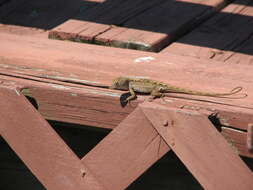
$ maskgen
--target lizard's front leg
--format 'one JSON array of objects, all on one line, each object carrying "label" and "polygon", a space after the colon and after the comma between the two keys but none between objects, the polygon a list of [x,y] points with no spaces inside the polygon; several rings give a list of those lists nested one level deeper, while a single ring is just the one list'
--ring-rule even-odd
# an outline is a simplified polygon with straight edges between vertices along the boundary
[{"label": "lizard's front leg", "polygon": [[135,92],[133,88],[130,86],[129,87],[129,91],[131,95],[124,101],[129,102],[132,100],[137,98],[135,97],[137,97]]},{"label": "lizard's front leg", "polygon": [[160,87],[157,87],[153,89],[150,94],[151,95],[150,99],[151,97],[151,100],[156,98],[160,98],[164,96],[164,95],[161,91]]}]

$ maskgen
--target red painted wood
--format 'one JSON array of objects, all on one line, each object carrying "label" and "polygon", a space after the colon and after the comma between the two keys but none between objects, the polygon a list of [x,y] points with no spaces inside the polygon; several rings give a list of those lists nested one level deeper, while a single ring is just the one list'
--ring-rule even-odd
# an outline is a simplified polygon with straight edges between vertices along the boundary
[{"label": "red painted wood", "polygon": [[[252,123],[252,94],[253,94],[251,66],[227,65],[214,62],[209,65],[210,61],[172,55],[160,55],[152,53],[142,52],[97,46],[49,40],[44,39],[1,34],[0,37],[3,46],[0,46],[0,58],[1,62],[0,67],[3,79],[18,81],[35,88],[31,88],[37,99],[40,100],[43,107],[43,114],[49,118],[86,124],[112,128],[116,126],[132,110],[129,105],[122,109],[118,98],[124,92],[110,90],[85,88],[84,83],[106,84],[110,84],[112,79],[119,76],[143,76],[148,77],[182,87],[189,88],[196,90],[218,92],[227,91],[236,86],[243,86],[248,97],[244,99],[228,99],[200,97],[190,97],[196,99],[191,101],[189,100],[180,101],[174,98],[166,98],[167,104],[171,104],[190,109],[203,110],[207,109],[210,113],[219,113],[222,124],[240,128],[246,130],[248,123]],[[101,102],[108,102],[103,104],[101,110],[95,113],[91,102],[85,101],[85,96],[81,96],[82,93],[96,97],[100,97]],[[113,108],[109,117],[105,120],[101,116],[110,102],[110,100]],[[99,114],[100,122],[88,118],[94,113]],[[118,117],[110,117],[118,112],[122,114],[122,110],[126,110],[126,115]],[[80,94],[80,98],[72,98],[71,91],[75,94]],[[45,83],[56,83],[64,86],[57,87]],[[96,98],[90,98],[89,101],[93,100],[93,105],[96,104]],[[84,109],[79,109],[80,102],[84,102],[83,103]],[[8,78],[4,75],[12,75],[13,77]],[[65,105],[67,101],[72,107]],[[119,118],[116,121],[109,118]],[[28,79],[22,81],[20,77]],[[143,97],[139,96],[139,100],[143,100]],[[82,117],[83,114],[87,114],[87,117]],[[42,83],[34,82],[32,81],[41,81]],[[78,82],[79,84],[75,84],[72,82]],[[61,112],[66,109],[66,113]],[[61,97],[60,94],[66,94]],[[62,101],[60,105],[58,101]],[[83,98],[83,101],[78,100]]]},{"label": "red painted wood", "polygon": [[[247,65],[228,65],[217,62],[212,62],[196,59],[188,57],[169,55],[164,55],[134,51],[117,49],[105,48],[100,46],[96,46],[65,42],[40,39],[34,38],[18,37],[1,33],[0,37],[2,45],[0,48],[1,64],[1,69],[21,73],[25,75],[31,75],[44,78],[49,78],[57,80],[77,82],[83,84],[87,82],[95,82],[105,84],[110,84],[115,77],[122,76],[141,76],[169,83],[169,84],[186,88],[190,88],[194,90],[213,92],[222,92],[229,91],[236,86],[242,86],[249,97],[242,99],[230,99],[197,97],[203,99],[214,100],[220,103],[224,103],[240,107],[253,108],[252,98],[253,94],[251,66]],[[41,59],[42,56],[46,59]]]},{"label": "red painted wood", "polygon": [[17,90],[13,84],[7,86],[3,83],[0,89],[0,115],[1,113],[0,122],[0,134],[29,168],[46,188],[50,190],[60,189],[64,190],[75,189],[96,189],[98,190],[103,189],[85,165],[81,163],[79,159],[64,142],[51,127],[41,116],[22,94]]},{"label": "red painted wood", "polygon": [[167,152],[170,150],[169,148],[153,128],[150,122],[145,117],[140,109],[136,108],[127,118],[120,123],[117,127],[82,159],[82,163],[88,166],[92,171],[96,171],[96,177],[103,185],[107,189],[120,190],[124,189]]},{"label": "red painted wood", "polygon": [[[242,189],[248,190],[253,188],[253,174],[250,170],[240,158],[238,155],[236,155],[225,140],[206,117],[196,112],[170,108],[152,103],[147,103],[140,105],[143,112],[153,125],[154,127],[166,142],[205,189],[213,190],[220,190],[229,189],[233,190]],[[164,121],[168,120],[168,126],[164,126]]]},{"label": "red painted wood", "polygon": [[[5,82],[12,81],[13,84],[18,84],[22,86],[29,86],[29,91],[24,92],[25,94],[35,98],[38,104],[38,111],[47,119],[93,126],[107,128],[114,128],[133,111],[137,104],[137,102],[132,102],[132,106],[122,107],[119,99],[120,93],[116,92],[112,92],[108,93],[108,90],[88,87],[60,82],[56,85],[56,81],[50,80],[32,81],[37,78],[21,79],[15,77],[0,76],[0,79]],[[207,107],[205,103],[175,99],[176,98],[171,98],[166,103],[168,106],[187,110],[196,110],[208,116],[218,111],[217,119],[225,126],[233,126],[234,128],[247,125],[251,118],[252,120],[252,115],[245,113],[240,110],[230,107],[219,107],[219,109],[211,106]],[[228,133],[235,145],[241,155],[252,157],[252,154],[249,154],[246,148],[246,133],[238,130],[233,130],[231,135]],[[140,96],[138,102],[142,102],[144,98]],[[245,135],[240,138],[236,137],[243,133]]]},{"label": "red painted wood", "polygon": [[252,54],[253,50],[252,47],[253,35],[252,37],[253,28],[248,26],[252,26],[253,22],[253,4],[251,0],[236,0],[231,4],[226,7],[219,13],[176,42],[166,48],[161,52],[168,53],[174,53],[174,54],[191,56],[199,58],[205,58],[213,60],[231,63],[246,64],[252,64]]}]

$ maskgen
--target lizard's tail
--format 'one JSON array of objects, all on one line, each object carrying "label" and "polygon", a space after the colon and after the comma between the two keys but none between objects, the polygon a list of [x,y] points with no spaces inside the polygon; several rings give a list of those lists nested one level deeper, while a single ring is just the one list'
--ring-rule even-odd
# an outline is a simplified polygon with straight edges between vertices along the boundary
[{"label": "lizard's tail", "polygon": [[[180,93],[192,95],[205,96],[213,97],[230,98],[235,98],[235,99],[239,98],[243,98],[247,97],[247,94],[243,93],[241,94],[237,94],[244,88],[240,87],[236,87],[233,89],[228,93],[212,93],[196,91],[191,90],[179,89],[181,88],[173,89],[169,89],[168,92]],[[241,96],[231,97],[227,97],[232,95],[236,94],[240,95]]]}]

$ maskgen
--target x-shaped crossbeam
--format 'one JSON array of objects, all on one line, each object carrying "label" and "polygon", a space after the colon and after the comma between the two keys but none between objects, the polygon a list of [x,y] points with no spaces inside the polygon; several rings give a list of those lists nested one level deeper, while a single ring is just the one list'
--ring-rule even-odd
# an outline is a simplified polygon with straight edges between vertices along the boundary
[{"label": "x-shaped crossbeam", "polygon": [[0,89],[0,134],[29,168],[32,172],[48,190],[79,190],[83,189],[100,190],[123,190],[136,179],[167,152],[170,150],[174,151],[181,160],[204,188],[210,190],[222,190],[226,189],[235,190],[248,190],[253,189],[253,174],[240,158],[231,148],[222,136],[211,123],[206,116],[194,111],[188,111],[167,107],[169,106],[148,102],[141,104],[107,136],[94,148],[80,160],[72,151],[26,98],[20,93],[19,88],[12,85],[2,85]]}]

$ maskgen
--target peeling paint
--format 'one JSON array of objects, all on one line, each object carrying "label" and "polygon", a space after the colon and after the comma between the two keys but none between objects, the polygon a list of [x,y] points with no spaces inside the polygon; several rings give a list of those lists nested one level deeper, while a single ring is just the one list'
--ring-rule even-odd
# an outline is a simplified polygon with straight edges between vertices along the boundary
[{"label": "peeling paint", "polygon": [[129,76],[127,75],[126,77],[138,79],[150,79],[150,77],[146,76]]},{"label": "peeling paint", "polygon": [[24,70],[30,70],[34,71],[43,72],[48,71],[44,69],[34,68],[29,67],[25,66],[19,66],[13,65],[2,63],[0,63],[0,67],[2,68],[9,69]]},{"label": "peeling paint", "polygon": [[76,77],[74,78],[78,77],[78,76],[72,73],[71,72],[70,77]]},{"label": "peeling paint", "polygon": [[140,57],[134,60],[135,63],[144,62],[149,62],[155,60],[155,58],[150,56],[146,57]]},{"label": "peeling paint", "polygon": [[50,84],[51,87],[58,89],[61,89],[68,90],[72,88],[68,87],[62,85]]},{"label": "peeling paint", "polygon": [[75,78],[71,78],[58,76],[54,76],[46,75],[48,76],[44,76],[50,79],[54,79],[62,81],[66,81],[78,83],[82,84],[93,85],[103,85],[98,82],[85,80]]},{"label": "peeling paint", "polygon": [[107,92],[103,92],[94,90],[90,90],[89,92],[94,94],[105,95],[113,97],[120,97],[121,95],[122,94]]},{"label": "peeling paint", "polygon": [[18,96],[20,96],[20,94],[18,90],[16,88],[15,91]]},{"label": "peeling paint", "polygon": [[31,96],[31,94],[30,89],[26,88],[23,89],[22,88],[20,92],[24,95],[27,96]]},{"label": "peeling paint", "polygon": [[199,116],[200,114],[199,113],[195,111],[181,110],[176,110],[177,113],[182,113],[188,115],[192,116],[191,115]]},{"label": "peeling paint", "polygon": [[79,96],[75,93],[70,93],[71,96]]}]

